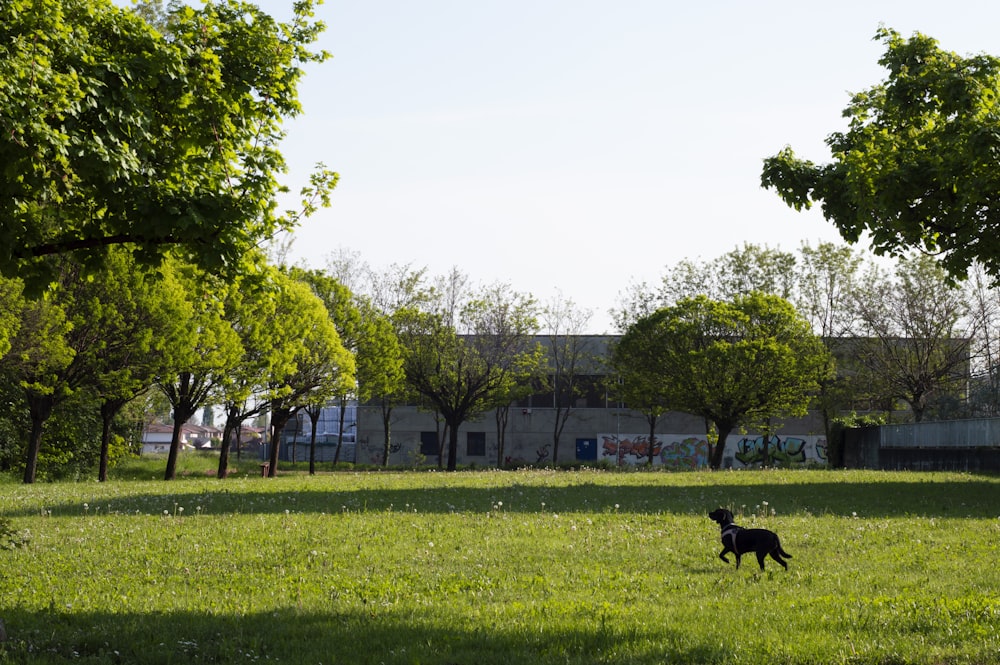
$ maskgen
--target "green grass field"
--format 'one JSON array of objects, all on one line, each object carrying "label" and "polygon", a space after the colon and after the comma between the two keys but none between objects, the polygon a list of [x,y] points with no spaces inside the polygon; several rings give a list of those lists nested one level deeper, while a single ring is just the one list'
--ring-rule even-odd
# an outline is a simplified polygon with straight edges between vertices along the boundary
[{"label": "green grass field", "polygon": [[[0,480],[0,514],[10,527],[0,543],[0,612],[9,638],[0,644],[0,663],[347,663],[508,665],[518,663],[1000,663],[1000,478],[995,476],[837,471],[780,471],[679,473],[562,471],[285,474],[274,480],[259,479],[254,468],[221,482],[198,470],[177,481],[123,480],[26,486]],[[762,574],[751,555],[738,571],[719,560],[719,531],[705,514],[718,505],[732,507],[742,525],[774,528],[793,557],[787,572],[771,560]],[[139,479],[146,473],[132,468],[120,476]]]}]

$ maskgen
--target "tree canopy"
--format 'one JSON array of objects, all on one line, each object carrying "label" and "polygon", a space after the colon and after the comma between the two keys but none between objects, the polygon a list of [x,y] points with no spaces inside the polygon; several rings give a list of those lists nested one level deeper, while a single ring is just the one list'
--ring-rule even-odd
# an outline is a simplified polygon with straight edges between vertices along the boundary
[{"label": "tree canopy", "polygon": [[[820,339],[811,332],[808,324],[787,301],[779,297],[755,292],[726,301],[715,301],[703,296],[685,299],[673,306],[661,309],[636,323],[623,339],[642,339],[643,354],[658,368],[665,385],[661,390],[662,403],[678,410],[701,416],[715,425],[718,438],[709,463],[714,468],[720,468],[726,437],[738,426],[763,426],[772,418],[793,415],[804,415],[817,382],[820,367],[826,366],[827,352]],[[650,408],[645,403],[636,408]]]},{"label": "tree canopy", "polygon": [[763,162],[762,187],[774,189],[789,206],[800,210],[821,202],[824,216],[835,224],[845,241],[856,242],[868,233],[876,253],[897,255],[915,248],[940,256],[945,269],[954,277],[964,278],[971,265],[979,260],[994,279],[1000,277],[1000,121],[1000,59],[987,55],[964,57],[941,49],[935,40],[917,32],[908,40],[889,28],[881,28],[875,36],[887,47],[879,63],[888,70],[887,80],[853,96],[843,115],[849,119],[848,131],[831,133],[826,140],[834,161],[819,165],[796,156],[789,146]]},{"label": "tree canopy", "polygon": [[[293,19],[281,24],[252,4],[230,0],[216,0],[195,8],[177,3],[153,26],[137,13],[106,0],[8,0],[0,4],[0,165],[0,274],[24,279],[28,288],[36,291],[56,277],[52,255],[72,253],[87,265],[99,267],[109,246],[126,245],[146,264],[157,264],[169,248],[211,271],[237,271],[245,254],[261,241],[294,224],[297,213],[278,213],[274,196],[284,189],[277,180],[286,167],[277,145],[283,136],[282,121],[301,112],[296,90],[305,63],[325,60],[328,54],[308,49],[324,26],[311,20],[315,0],[296,1]],[[336,174],[320,168],[304,192],[303,212],[311,212],[336,182]]]}]

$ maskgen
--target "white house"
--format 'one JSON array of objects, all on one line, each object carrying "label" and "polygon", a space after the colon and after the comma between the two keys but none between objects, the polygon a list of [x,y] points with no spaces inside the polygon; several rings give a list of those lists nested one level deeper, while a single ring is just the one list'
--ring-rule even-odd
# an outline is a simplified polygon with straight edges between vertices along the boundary
[{"label": "white house", "polygon": [[[222,431],[215,427],[203,426],[186,423],[181,427],[180,438],[181,449],[211,449],[212,439],[221,439]],[[173,431],[173,425],[151,424],[146,426],[142,438],[142,454],[156,454],[169,452]]]}]

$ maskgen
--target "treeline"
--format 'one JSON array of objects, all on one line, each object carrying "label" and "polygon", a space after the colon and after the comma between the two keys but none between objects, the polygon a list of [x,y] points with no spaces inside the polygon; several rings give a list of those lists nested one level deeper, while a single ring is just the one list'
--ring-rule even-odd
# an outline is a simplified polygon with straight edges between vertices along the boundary
[{"label": "treeline", "polygon": [[790,302],[841,363],[836,376],[843,389],[835,411],[854,410],[893,412],[902,404],[912,412],[913,419],[1000,415],[1000,378],[998,334],[1000,330],[1000,294],[982,268],[974,265],[965,281],[955,281],[932,256],[915,253],[890,262],[850,246],[822,243],[815,247],[805,244],[795,253],[749,244],[709,261],[686,260],[666,269],[659,284],[632,284],[621,297],[622,304],[613,313],[618,327],[624,331],[635,321],[688,298],[700,295],[723,302],[753,292],[772,294]]},{"label": "treeline", "polygon": [[323,405],[358,400],[381,407],[386,455],[391,444],[394,407],[414,403],[440,416],[441,466],[454,469],[459,428],[467,419],[495,411],[501,462],[507,409],[526,396],[549,391],[563,426],[595,366],[610,377],[608,389],[629,406],[648,415],[652,432],[657,418],[671,409],[704,415],[716,437],[743,425],[765,430],[809,408],[819,409],[829,422],[856,412],[891,414],[906,406],[914,419],[995,415],[1000,411],[997,370],[998,293],[979,272],[955,285],[931,258],[916,255],[887,265],[847,246],[823,244],[793,253],[747,244],[711,261],[686,260],[666,268],[660,283],[629,285],[613,314],[623,338],[607,358],[592,358],[577,339],[587,333],[592,314],[561,294],[544,303],[505,284],[478,285],[458,269],[437,277],[411,265],[373,269],[357,255],[340,252],[322,269],[278,266],[258,256],[255,268],[237,279],[223,279],[174,258],[155,268],[139,265],[126,247],[111,249],[101,270],[87,269],[64,257],[57,280],[40,296],[32,296],[16,278],[0,281],[0,393],[7,407],[0,416],[0,465],[23,474],[23,480],[95,473],[102,481],[117,458],[139,452],[142,429],[159,416],[175,425],[164,478],[175,477],[181,425],[207,406],[225,415],[218,476],[225,477],[243,424],[266,415],[270,428],[270,473],[276,473],[283,426],[299,412],[316,421]]}]

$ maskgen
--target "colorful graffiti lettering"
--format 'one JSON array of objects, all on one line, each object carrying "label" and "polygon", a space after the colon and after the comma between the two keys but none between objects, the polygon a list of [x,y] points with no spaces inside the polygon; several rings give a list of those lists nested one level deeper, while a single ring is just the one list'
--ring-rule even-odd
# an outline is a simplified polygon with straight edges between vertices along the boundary
[{"label": "colorful graffiti lettering", "polygon": [[685,468],[695,469],[706,465],[709,457],[709,446],[706,440],[695,437],[689,437],[679,441],[673,441],[664,446],[660,458],[663,465],[667,467],[676,469]]},{"label": "colorful graffiti lettering", "polygon": [[654,463],[659,463],[671,468],[697,468],[708,464],[709,449],[707,441],[698,437],[687,437],[680,440],[665,442],[656,437],[650,442],[648,436],[632,435],[625,437],[613,435],[602,435],[602,457],[615,459],[618,464],[629,463],[642,463],[648,460],[652,451]]},{"label": "colorful graffiti lettering", "polygon": [[828,445],[826,439],[818,439],[815,444],[816,458],[823,464],[828,463]]},{"label": "colorful graffiti lettering", "polygon": [[738,442],[735,458],[745,465],[749,465],[769,462],[779,464],[802,464],[806,462],[805,445],[805,440],[797,437],[788,437],[783,439],[777,436],[769,437],[759,436],[754,438],[743,438]]},{"label": "colorful graffiti lettering", "polygon": [[651,446],[654,458],[660,455],[662,448],[661,442],[654,438],[651,444],[647,437],[639,435],[628,438],[621,438],[611,435],[603,435],[603,457],[615,457],[618,463],[648,460]]}]

